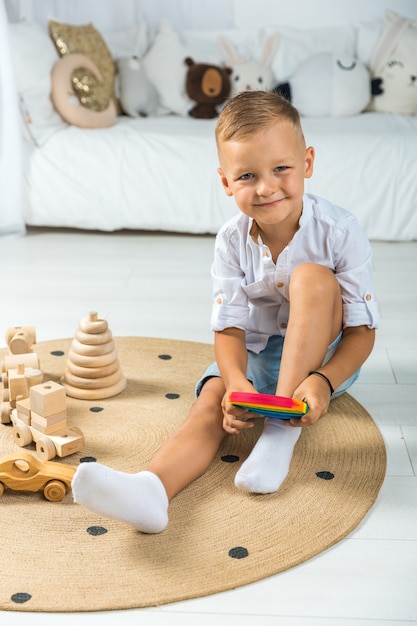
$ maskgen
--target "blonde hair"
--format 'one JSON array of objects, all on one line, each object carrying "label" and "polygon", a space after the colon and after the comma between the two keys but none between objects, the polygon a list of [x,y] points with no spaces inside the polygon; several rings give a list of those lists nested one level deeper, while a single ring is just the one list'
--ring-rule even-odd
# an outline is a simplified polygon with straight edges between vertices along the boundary
[{"label": "blonde hair", "polygon": [[299,112],[289,101],[277,93],[259,90],[242,92],[227,102],[219,115],[216,127],[215,134],[217,144],[233,140],[240,140],[257,132],[274,122],[290,122],[304,140]]}]

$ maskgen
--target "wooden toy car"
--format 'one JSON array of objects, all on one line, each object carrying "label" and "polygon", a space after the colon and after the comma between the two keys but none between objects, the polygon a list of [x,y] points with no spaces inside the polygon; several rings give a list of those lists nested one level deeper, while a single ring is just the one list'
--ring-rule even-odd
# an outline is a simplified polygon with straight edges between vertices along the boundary
[{"label": "wooden toy car", "polygon": [[65,457],[80,451],[83,449],[85,442],[82,430],[75,426],[67,427],[55,434],[50,434],[42,433],[36,428],[23,422],[17,415],[17,410],[13,408],[11,419],[13,426],[13,437],[16,444],[21,447],[24,447],[35,441],[36,447],[36,454],[41,461],[48,461],[52,459],[56,456]]},{"label": "wooden toy car", "polygon": [[71,482],[76,468],[71,466],[49,461],[42,461],[27,453],[23,452],[19,452],[0,459],[0,497],[3,493],[5,488],[22,491],[30,491],[34,492],[42,490],[46,499],[52,502],[56,502],[62,500],[67,492],[71,490]]}]

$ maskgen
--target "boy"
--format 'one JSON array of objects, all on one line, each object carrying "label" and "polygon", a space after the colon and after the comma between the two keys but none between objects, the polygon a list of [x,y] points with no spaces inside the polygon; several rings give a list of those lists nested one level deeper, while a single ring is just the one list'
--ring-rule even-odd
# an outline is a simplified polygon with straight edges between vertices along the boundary
[{"label": "boy", "polygon": [[209,367],[197,385],[197,399],[183,423],[161,448],[145,471],[134,474],[118,472],[97,463],[80,464],[73,481],[74,500],[99,513],[125,522],[146,533],[159,533],[168,525],[168,502],[209,467],[225,436],[253,427],[253,421],[245,421],[246,411],[229,404],[230,391],[269,393],[305,400],[309,407],[308,413],[300,419],[285,421],[265,417],[263,430],[253,450],[236,474],[234,485],[249,492],[270,493],[277,491],[287,475],[294,448],[303,427],[311,426],[326,413],[331,398],[346,391],[358,376],[360,368],[372,350],[378,315],[371,282],[371,252],[370,245],[352,214],[320,198],[304,194],[304,179],[313,176],[314,149],[306,146],[298,113],[291,104],[277,94],[261,91],[247,91],[230,100],[219,115],[216,136],[220,166],[218,170],[226,194],[234,197],[240,213],[225,224],[217,234],[212,272],[214,291],[212,325],[215,335],[216,363]]}]

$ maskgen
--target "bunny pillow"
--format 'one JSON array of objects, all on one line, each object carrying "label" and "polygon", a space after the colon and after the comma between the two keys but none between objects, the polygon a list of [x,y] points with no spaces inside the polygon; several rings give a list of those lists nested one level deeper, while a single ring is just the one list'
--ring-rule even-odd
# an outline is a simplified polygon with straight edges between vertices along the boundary
[{"label": "bunny pillow", "polygon": [[240,57],[233,43],[225,36],[219,36],[218,43],[225,57],[225,61],[228,66],[232,68],[232,73],[230,78],[231,84],[231,91],[230,96],[233,97],[242,91],[253,90],[271,90],[274,84],[274,77],[270,65],[278,45],[279,39],[278,33],[273,33],[266,41],[259,61],[245,59]]},{"label": "bunny pillow", "polygon": [[403,114],[417,114],[417,20],[412,20],[399,15],[393,11],[387,10],[385,14],[385,21],[383,30],[375,46],[370,63],[370,68],[372,75],[380,80],[381,88],[374,96],[369,107],[371,111],[386,112],[391,112]]}]

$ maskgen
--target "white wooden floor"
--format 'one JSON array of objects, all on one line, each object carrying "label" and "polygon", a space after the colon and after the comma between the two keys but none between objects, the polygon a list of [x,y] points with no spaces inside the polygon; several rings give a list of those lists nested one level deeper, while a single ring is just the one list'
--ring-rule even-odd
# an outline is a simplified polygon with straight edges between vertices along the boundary
[{"label": "white wooden floor", "polygon": [[[379,243],[373,243],[375,279],[382,317],[375,349],[352,393],[373,416],[385,440],[388,453],[387,476],[376,504],[360,525],[349,537],[321,555],[291,570],[257,583],[225,593],[150,609],[103,613],[59,614],[0,612],[0,623],[5,626],[20,624],[43,625],[106,626],[110,624],[152,626],[235,626],[407,626],[417,623],[417,292],[417,243]],[[101,234],[32,229],[26,237],[0,241],[0,336],[9,325],[32,325],[36,327],[38,341],[73,336],[80,318],[95,310],[108,321],[114,336],[138,335],[211,342],[209,323],[211,293],[209,272],[214,238],[203,237],[126,233]]]}]

